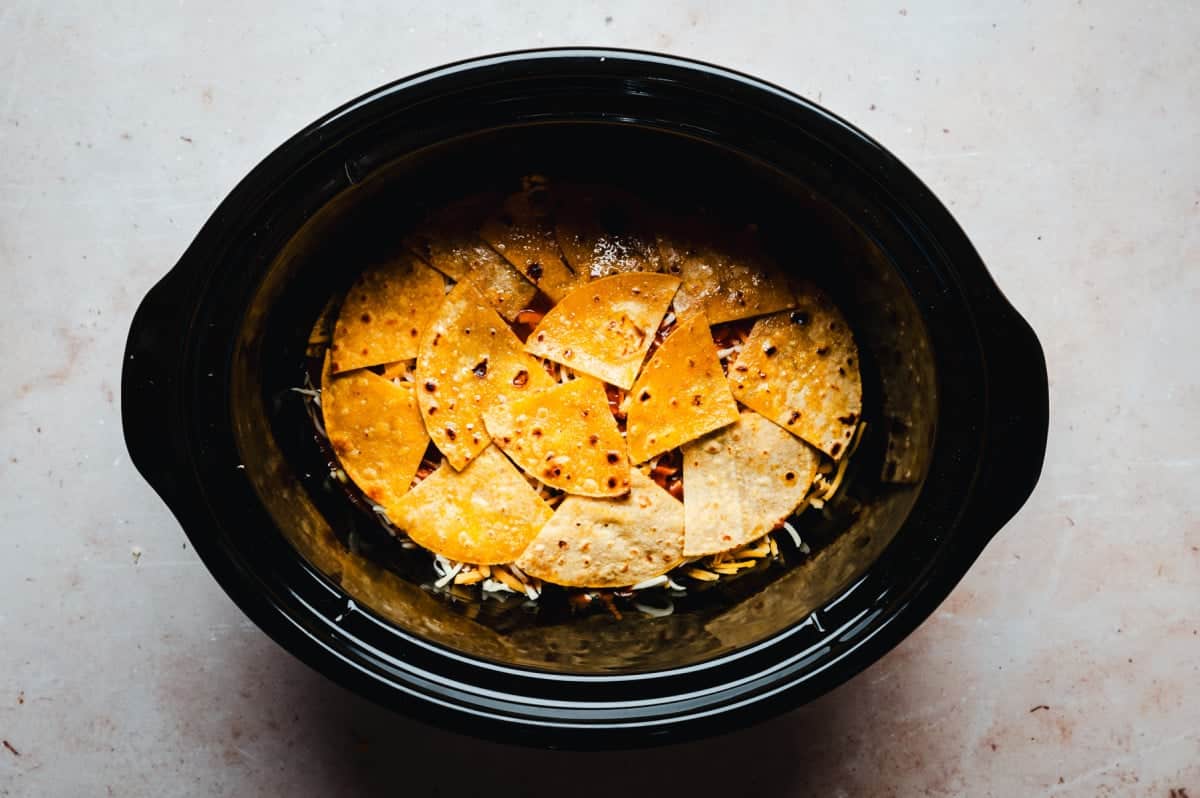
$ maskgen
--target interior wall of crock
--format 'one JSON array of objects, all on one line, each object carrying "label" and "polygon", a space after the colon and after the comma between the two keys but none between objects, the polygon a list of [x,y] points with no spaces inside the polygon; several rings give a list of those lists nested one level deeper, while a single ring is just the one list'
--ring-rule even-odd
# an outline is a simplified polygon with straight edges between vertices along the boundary
[{"label": "interior wall of crock", "polygon": [[[233,429],[252,484],[281,532],[301,555],[362,606],[398,627],[454,649],[506,663],[555,670],[602,672],[640,671],[700,662],[762,639],[801,621],[863,573],[893,538],[916,498],[931,449],[936,405],[936,379],[921,317],[885,251],[825,200],[820,186],[790,178],[705,143],[663,133],[604,125],[499,131],[441,145],[388,165],[318,208],[274,258],[251,305],[233,364]],[[864,376],[864,417],[869,425],[840,493],[805,528],[813,555],[753,579],[737,580],[678,605],[669,617],[590,615],[583,617],[500,607],[495,601],[449,601],[428,589],[434,577],[427,555],[393,546],[369,509],[354,504],[330,477],[328,460],[317,443],[302,393],[308,335],[320,311],[370,262],[396,245],[402,232],[427,209],[482,188],[514,186],[529,171],[554,179],[615,181],[665,204],[702,206],[705,211],[732,224],[756,223],[773,255],[791,272],[808,277],[829,290],[849,317],[859,343]]]}]

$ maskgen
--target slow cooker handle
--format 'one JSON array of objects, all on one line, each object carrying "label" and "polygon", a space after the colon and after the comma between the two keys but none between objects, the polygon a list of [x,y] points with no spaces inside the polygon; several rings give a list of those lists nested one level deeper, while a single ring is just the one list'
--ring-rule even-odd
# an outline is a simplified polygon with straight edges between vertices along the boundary
[{"label": "slow cooker handle", "polygon": [[137,309],[130,327],[123,364],[121,386],[121,413],[126,445],[133,463],[147,481],[173,510],[182,494],[178,476],[186,451],[186,441],[180,440],[183,425],[178,423],[180,370],[188,318],[185,282],[178,266],[161,279],[147,294]]},{"label": "slow cooker handle", "polygon": [[977,317],[987,370],[988,416],[986,435],[986,454],[978,483],[982,528],[989,530],[988,539],[1013,517],[1030,496],[1040,476],[1046,450],[1049,420],[1049,398],[1047,370],[1043,350],[1032,328],[997,292],[997,297],[984,304]]}]

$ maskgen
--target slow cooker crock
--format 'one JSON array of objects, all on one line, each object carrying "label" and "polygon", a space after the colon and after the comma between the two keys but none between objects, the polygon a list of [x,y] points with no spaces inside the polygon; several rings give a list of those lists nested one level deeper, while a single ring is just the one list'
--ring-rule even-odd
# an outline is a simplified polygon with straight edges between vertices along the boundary
[{"label": "slow cooker crock", "polygon": [[[122,378],[123,427],[133,462],[174,513],[209,570],[247,615],[291,653],[362,695],[428,721],[479,736],[546,746],[588,748],[638,746],[726,731],[804,703],[861,671],[907,635],[946,597],[987,543],[1029,497],[1041,469],[1048,427],[1047,374],[1036,335],[999,292],[972,246],[945,208],[914,175],[869,136],[804,98],[751,77],[690,60],[628,50],[562,49],[501,54],[430,70],[357,98],[298,133],[257,166],[217,209],[178,263],[145,297],[131,325]],[[432,206],[481,188],[503,187],[529,171],[585,181],[620,182],[667,203],[686,198],[717,218],[757,225],[784,268],[822,283],[849,315],[862,351],[867,432],[839,498],[803,530],[820,544],[814,555],[686,601],[666,618],[502,614],[445,600],[423,588],[420,569],[380,556],[376,543],[360,534],[363,514],[334,489],[298,393],[309,330],[323,307],[377,251]]]}]

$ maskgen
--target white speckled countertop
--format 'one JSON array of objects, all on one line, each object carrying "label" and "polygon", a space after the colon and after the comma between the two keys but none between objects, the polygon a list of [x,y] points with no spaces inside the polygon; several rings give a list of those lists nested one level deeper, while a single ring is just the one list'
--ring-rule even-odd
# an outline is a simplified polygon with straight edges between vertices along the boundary
[{"label": "white speckled countertop", "polygon": [[[0,5],[0,335],[8,379],[0,390],[0,585],[0,796],[519,795],[705,795],[809,795],[1200,796],[1200,166],[1200,3],[961,2],[823,3],[574,3],[377,3],[215,2],[164,4],[8,1]],[[380,711],[309,672],[243,618],[193,554],[175,520],[130,466],[121,436],[117,390],[126,327],[140,297],[171,266],[227,190],[275,145],[329,108],[390,79],[469,54],[570,42],[625,45],[700,57],[760,75],[816,99],[869,131],[911,166],[955,212],[1004,290],[1042,337],[1051,373],[1053,417],[1045,471],[1034,497],[996,539],[943,607],[899,648],[855,680],[801,711],[724,739],[642,753],[589,756],[533,752],[465,741]]]}]

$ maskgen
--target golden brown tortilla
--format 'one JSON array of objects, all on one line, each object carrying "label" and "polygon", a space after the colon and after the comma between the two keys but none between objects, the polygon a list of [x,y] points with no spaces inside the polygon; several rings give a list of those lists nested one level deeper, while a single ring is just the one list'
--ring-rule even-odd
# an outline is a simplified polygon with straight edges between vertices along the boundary
[{"label": "golden brown tortilla", "polygon": [[661,270],[661,259],[655,245],[654,236],[646,231],[645,223],[649,216],[649,210],[634,197],[611,187],[596,185],[555,187],[555,231],[557,241],[568,263],[577,275],[585,275],[594,280],[614,274],[639,271],[652,272]]},{"label": "golden brown tortilla", "polygon": [[696,439],[706,433],[737,420],[738,410],[723,373],[709,329],[709,323],[703,312],[697,312],[679,323],[650,358],[630,393],[627,421],[627,438],[633,463],[642,463],[654,456]]},{"label": "golden brown tortilla", "polygon": [[485,222],[480,231],[481,237],[530,281],[556,302],[587,277],[575,274],[562,259],[548,214],[546,190],[542,187],[535,187],[530,190],[515,194],[505,200],[502,211]]},{"label": "golden brown tortilla", "polygon": [[441,466],[402,498],[384,504],[389,520],[421,546],[455,561],[477,564],[499,564],[511,562],[523,551],[553,513],[520,473],[497,448],[489,446],[460,471]]},{"label": "golden brown tortilla", "polygon": [[383,505],[405,494],[411,485],[429,441],[411,385],[394,383],[365,369],[337,377],[331,373],[331,359],[327,354],[322,379],[321,405],[326,434],[342,468],[354,483],[374,502]]},{"label": "golden brown tortilla", "polygon": [[420,336],[445,294],[445,284],[442,276],[411,255],[405,254],[364,272],[347,293],[334,328],[332,347],[332,371],[337,373],[416,357]]},{"label": "golden brown tortilla", "polygon": [[578,587],[609,588],[633,585],[667,572],[682,561],[684,506],[649,478],[633,469],[630,495],[619,499],[570,496],[566,498],[516,562],[526,573],[556,584]]},{"label": "golden brown tortilla", "polygon": [[698,231],[699,221],[658,235],[658,248],[667,272],[681,276],[682,284],[675,299],[675,310],[682,315],[702,308],[712,325],[756,316],[792,307],[794,300],[787,280],[779,269],[760,248],[754,237],[748,234],[715,236],[710,230]]},{"label": "golden brown tortilla", "polygon": [[630,273],[610,276],[583,285],[568,294],[549,311],[530,335],[526,343],[526,350],[625,389],[631,387],[659,326],[679,285],[678,279],[668,275],[648,273]]},{"label": "golden brown tortilla", "polygon": [[817,451],[756,412],[746,412],[732,425],[683,447],[685,500],[685,558],[699,557],[738,548],[766,534],[787,518],[804,499],[816,474],[819,458]]},{"label": "golden brown tortilla", "polygon": [[797,304],[794,310],[774,314],[756,322],[739,355],[729,368],[729,382],[737,399],[835,459],[844,453],[861,416],[862,392],[857,349],[849,326],[827,295],[808,283],[797,289]]},{"label": "golden brown tortilla", "polygon": [[630,469],[626,445],[610,410],[605,390],[601,382],[589,377],[581,377],[534,394],[517,398],[484,411],[486,427],[494,442],[526,472],[545,484],[573,494],[587,496],[619,496],[629,491]]},{"label": "golden brown tortilla", "polygon": [[741,491],[738,475],[738,460],[731,445],[732,431],[740,425],[740,421],[682,445],[685,521],[684,525],[685,533],[684,556],[689,558],[733,548],[732,541],[744,527]]},{"label": "golden brown tortilla", "polygon": [[428,325],[418,353],[414,378],[420,410],[430,437],[455,469],[461,469],[486,447],[490,439],[484,425],[483,410],[497,404],[550,387],[554,382],[537,360],[523,350],[521,342],[472,284],[465,280],[459,283],[444,299],[437,316]]},{"label": "golden brown tortilla", "polygon": [[479,237],[479,230],[485,219],[500,206],[501,198],[493,193],[471,197],[439,210],[426,219],[406,240],[406,245],[421,258],[454,281],[470,280],[505,319],[513,320],[519,312],[529,306],[538,289]]}]

